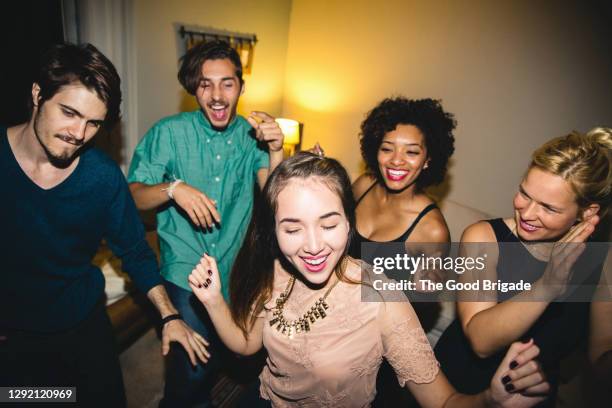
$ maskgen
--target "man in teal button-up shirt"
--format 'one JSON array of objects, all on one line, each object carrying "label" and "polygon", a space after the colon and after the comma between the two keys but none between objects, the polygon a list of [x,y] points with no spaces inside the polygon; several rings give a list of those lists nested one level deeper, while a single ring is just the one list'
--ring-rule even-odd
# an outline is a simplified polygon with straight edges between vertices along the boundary
[{"label": "man in teal button-up shirt", "polygon": [[[192,295],[187,280],[190,273],[205,252],[218,260],[226,298],[230,271],[250,221],[255,181],[262,187],[268,175],[282,159],[282,132],[272,117],[262,112],[253,112],[247,120],[236,114],[237,102],[244,89],[241,64],[238,54],[223,41],[196,45],[183,58],[178,78],[186,90],[196,98],[202,110],[180,114],[162,119],[149,130],[136,149],[129,172],[130,189],[139,209],[158,209],[157,217],[161,256],[161,272],[170,296],[186,322],[210,340],[215,339],[214,329],[205,311],[198,302],[191,302]],[[166,387],[162,406],[187,406],[210,403],[209,392],[219,343],[212,341],[209,350],[211,358],[207,365],[193,368],[180,350],[171,350],[166,372]]]}]

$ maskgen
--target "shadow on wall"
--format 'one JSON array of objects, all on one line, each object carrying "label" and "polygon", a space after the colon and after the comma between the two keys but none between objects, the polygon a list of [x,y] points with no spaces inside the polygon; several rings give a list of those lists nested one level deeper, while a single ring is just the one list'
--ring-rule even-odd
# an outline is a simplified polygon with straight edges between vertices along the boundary
[{"label": "shadow on wall", "polygon": [[124,157],[124,137],[121,122],[119,122],[110,130],[101,129],[94,139],[94,145],[107,154],[117,163],[129,163],[132,157]]},{"label": "shadow on wall", "polygon": [[200,107],[197,102],[196,98],[192,95],[181,89],[180,94],[179,112],[189,112],[200,109]]}]

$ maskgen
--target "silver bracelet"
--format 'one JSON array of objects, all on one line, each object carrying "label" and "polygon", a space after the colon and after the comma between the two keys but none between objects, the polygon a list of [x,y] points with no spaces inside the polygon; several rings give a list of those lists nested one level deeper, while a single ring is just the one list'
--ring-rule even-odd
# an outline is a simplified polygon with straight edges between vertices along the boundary
[{"label": "silver bracelet", "polygon": [[170,184],[167,188],[163,189],[162,190],[162,191],[166,191],[167,194],[170,199],[174,200],[174,191],[178,185],[179,184],[184,182],[184,181],[180,179],[177,179],[170,183]]}]

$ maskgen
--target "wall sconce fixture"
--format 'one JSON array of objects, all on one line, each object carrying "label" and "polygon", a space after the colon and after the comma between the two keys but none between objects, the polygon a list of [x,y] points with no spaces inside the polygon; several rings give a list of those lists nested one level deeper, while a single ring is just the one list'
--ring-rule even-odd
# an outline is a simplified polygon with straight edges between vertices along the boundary
[{"label": "wall sconce fixture", "polygon": [[283,118],[277,118],[276,121],[279,125],[283,133],[284,137],[284,141],[283,148],[286,156],[291,156],[295,153],[296,147],[300,144],[301,140],[301,124],[295,120]]}]

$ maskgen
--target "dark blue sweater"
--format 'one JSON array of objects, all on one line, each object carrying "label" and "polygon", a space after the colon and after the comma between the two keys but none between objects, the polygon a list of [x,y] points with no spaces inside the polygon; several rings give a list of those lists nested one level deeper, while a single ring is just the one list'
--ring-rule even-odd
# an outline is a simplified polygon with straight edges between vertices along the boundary
[{"label": "dark blue sweater", "polygon": [[104,289],[104,278],[100,270],[90,263],[104,237],[112,251],[122,260],[122,269],[130,275],[138,288],[144,293],[161,282],[155,257],[144,238],[144,230],[124,177],[117,165],[100,151],[90,148],[81,154],[78,165],[70,176],[57,186],[47,190],[40,188],[23,171],[16,160],[7,139],[6,128],[0,126],[0,187],[4,192],[0,201],[2,240],[0,247],[0,335],[2,328],[42,332],[55,332],[73,327],[83,320],[102,297]]}]

